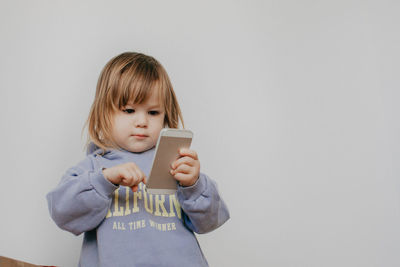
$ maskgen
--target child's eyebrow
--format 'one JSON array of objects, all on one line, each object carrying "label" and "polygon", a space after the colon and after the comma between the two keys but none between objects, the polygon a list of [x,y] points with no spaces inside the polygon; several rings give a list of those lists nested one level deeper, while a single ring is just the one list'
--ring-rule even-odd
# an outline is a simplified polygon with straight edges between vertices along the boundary
[{"label": "child's eyebrow", "polygon": [[161,105],[160,104],[156,104],[154,105],[150,105],[149,107],[150,109],[155,108],[161,108]]},{"label": "child's eyebrow", "polygon": [[[149,109],[155,109],[153,108],[161,109],[162,105],[161,107],[161,104],[157,103],[159,104],[154,104],[144,105]],[[128,102],[125,106],[125,107],[127,106],[131,106],[131,107],[135,106],[135,104],[131,102]]]}]

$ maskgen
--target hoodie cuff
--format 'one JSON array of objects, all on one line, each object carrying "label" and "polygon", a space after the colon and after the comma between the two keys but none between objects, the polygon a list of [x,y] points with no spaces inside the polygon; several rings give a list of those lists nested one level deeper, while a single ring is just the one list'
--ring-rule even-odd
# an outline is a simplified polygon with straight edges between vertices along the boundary
[{"label": "hoodie cuff", "polygon": [[99,170],[94,172],[89,176],[89,181],[90,183],[97,192],[101,195],[107,198],[110,198],[115,190],[119,188],[120,187],[113,184],[105,178],[102,172],[102,170]]},{"label": "hoodie cuff", "polygon": [[205,175],[201,173],[200,173],[199,177],[195,184],[191,186],[188,187],[178,186],[178,193],[184,199],[189,200],[193,200],[199,198],[202,193],[206,190],[207,184],[207,180]]}]

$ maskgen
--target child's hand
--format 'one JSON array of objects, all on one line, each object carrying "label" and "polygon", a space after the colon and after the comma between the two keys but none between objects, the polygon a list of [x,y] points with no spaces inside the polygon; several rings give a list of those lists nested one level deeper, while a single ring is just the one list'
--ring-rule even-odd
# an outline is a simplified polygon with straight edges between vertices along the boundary
[{"label": "child's hand", "polygon": [[171,168],[171,173],[177,181],[179,181],[180,185],[185,186],[191,186],[196,183],[197,179],[199,178],[200,170],[200,163],[196,151],[188,149],[182,148],[184,149],[180,149],[179,153],[181,157],[172,163]]},{"label": "child's hand", "polygon": [[138,184],[141,182],[146,183],[145,175],[135,163],[130,162],[128,163],[122,164],[109,168],[103,169],[103,174],[111,183],[126,186],[131,187],[135,193],[138,189]]}]

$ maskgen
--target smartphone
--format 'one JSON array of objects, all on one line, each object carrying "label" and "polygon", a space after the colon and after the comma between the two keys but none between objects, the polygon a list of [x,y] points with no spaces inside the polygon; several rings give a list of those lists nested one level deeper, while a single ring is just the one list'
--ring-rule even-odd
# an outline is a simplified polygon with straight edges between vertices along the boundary
[{"label": "smartphone", "polygon": [[146,183],[146,189],[149,193],[156,194],[173,194],[176,192],[178,183],[170,173],[172,163],[180,157],[179,152],[179,148],[190,148],[191,142],[194,134],[189,130],[166,128],[161,130],[156,146],[155,153],[150,173]]}]

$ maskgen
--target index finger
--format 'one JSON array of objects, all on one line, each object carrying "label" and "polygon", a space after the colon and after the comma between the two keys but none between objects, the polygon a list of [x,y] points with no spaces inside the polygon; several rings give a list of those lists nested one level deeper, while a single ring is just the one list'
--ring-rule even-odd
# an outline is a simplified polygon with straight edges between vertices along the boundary
[{"label": "index finger", "polygon": [[198,156],[196,151],[186,148],[181,148],[180,150],[179,148],[179,153],[181,157],[188,156],[196,160],[198,160]]},{"label": "index finger", "polygon": [[144,181],[145,184],[145,182],[146,176],[142,170],[133,162],[129,162],[128,164],[130,170],[136,173],[138,177],[136,177],[140,180],[138,181]]}]

